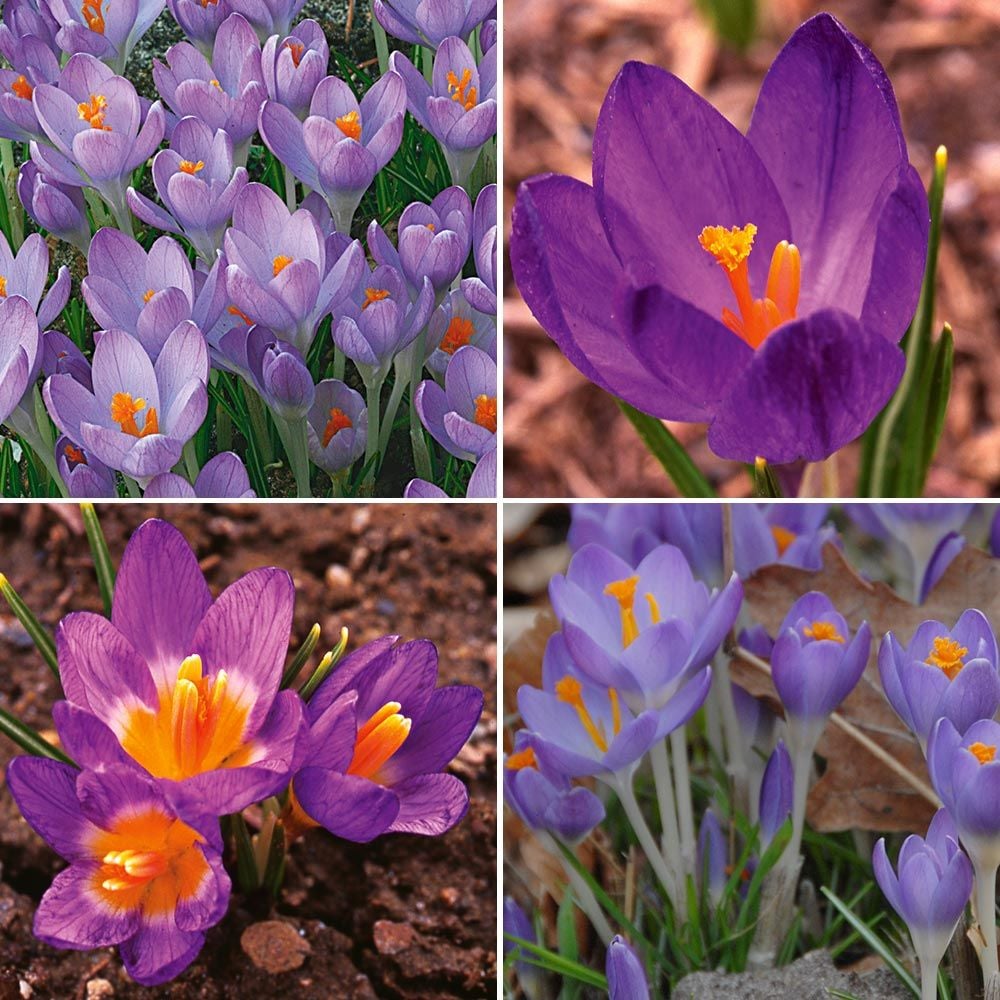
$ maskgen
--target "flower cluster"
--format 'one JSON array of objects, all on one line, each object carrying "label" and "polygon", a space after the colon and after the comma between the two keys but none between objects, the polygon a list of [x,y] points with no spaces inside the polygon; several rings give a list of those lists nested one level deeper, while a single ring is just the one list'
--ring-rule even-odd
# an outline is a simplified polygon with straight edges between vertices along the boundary
[{"label": "flower cluster", "polygon": [[[0,298],[12,312],[0,326],[10,343],[0,375],[0,420],[22,438],[56,490],[75,496],[160,495],[236,496],[291,488],[264,473],[282,451],[300,496],[312,496],[317,469],[324,492],[373,494],[403,401],[408,401],[414,496],[461,491],[489,497],[496,493],[496,278],[497,202],[492,145],[496,130],[496,27],[492,4],[445,0],[429,9],[379,4],[379,20],[397,38],[418,44],[429,79],[401,51],[383,52],[376,80],[337,56],[341,75],[330,75],[331,45],[318,22],[297,19],[301,0],[170,1],[169,10],[187,36],[153,63],[156,100],[149,100],[123,75],[132,49],[165,7],[165,0],[125,3],[12,0],[4,9],[0,45],[0,143],[23,142],[30,156],[6,182],[19,193],[11,226],[0,235]],[[21,206],[35,224],[87,256],[81,299],[68,307],[70,273],[62,268],[44,300],[50,252],[37,233],[24,240]],[[201,476],[214,450],[231,474]],[[62,313],[68,338],[50,328]]]},{"label": "flower cluster", "polygon": [[242,809],[263,801],[267,835],[291,840],[309,826],[322,826],[338,836],[363,843],[390,831],[437,836],[461,820],[469,804],[465,786],[442,769],[462,747],[480,716],[484,696],[473,686],[436,687],[437,653],[430,641],[399,643],[396,635],[375,640],[344,658],[332,674],[330,655],[301,693],[282,683],[295,603],[291,576],[278,568],[254,569],[213,599],[194,554],[177,529],[153,519],[132,534],[117,575],[110,619],[88,612],[71,613],[60,624],[56,638],[59,675],[65,697],[52,711],[61,745],[74,763],[28,756],[14,758],[6,774],[11,792],[28,823],[69,863],[43,897],[35,919],[35,935],[56,947],[86,949],[118,944],[126,968],[135,980],[151,986],[174,977],[195,959],[207,932],[227,911],[231,884],[224,865],[220,816],[242,824]]}]

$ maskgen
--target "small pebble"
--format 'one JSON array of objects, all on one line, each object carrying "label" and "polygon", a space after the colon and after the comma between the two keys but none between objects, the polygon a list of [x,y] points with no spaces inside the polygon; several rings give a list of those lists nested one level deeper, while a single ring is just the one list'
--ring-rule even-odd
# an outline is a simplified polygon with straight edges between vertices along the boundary
[{"label": "small pebble", "polygon": [[381,920],[374,923],[373,934],[375,946],[378,952],[385,955],[395,955],[407,949],[413,943],[414,929],[407,923],[398,923],[386,920]]},{"label": "small pebble", "polygon": [[353,576],[348,568],[340,564],[332,564],[326,568],[325,577],[325,582],[330,600],[336,605],[351,600],[354,582]]},{"label": "small pebble", "polygon": [[301,967],[306,957],[312,950],[309,942],[302,938],[294,926],[284,921],[273,920],[260,922],[250,925],[241,935],[241,947],[257,967],[272,973],[286,972]]},{"label": "small pebble", "polygon": [[458,890],[452,887],[446,887],[441,890],[439,895],[442,903],[449,908],[454,908],[460,897]]},{"label": "small pebble", "polygon": [[86,984],[86,994],[87,1000],[99,1000],[114,996],[114,989],[112,984],[109,980],[102,978],[96,978],[89,980]]}]

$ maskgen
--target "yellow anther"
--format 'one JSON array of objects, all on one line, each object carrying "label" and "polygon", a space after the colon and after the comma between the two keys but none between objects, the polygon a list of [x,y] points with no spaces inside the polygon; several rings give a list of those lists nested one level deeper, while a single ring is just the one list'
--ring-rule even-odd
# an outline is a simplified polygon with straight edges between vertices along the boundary
[{"label": "yellow anther", "polygon": [[661,618],[660,611],[656,599],[652,593],[646,593],[645,597],[650,609],[651,622],[655,625],[660,622]]},{"label": "yellow anther", "polygon": [[776,544],[777,550],[779,556],[783,555],[797,538],[796,534],[779,525],[773,525],[770,529]]},{"label": "yellow anther", "polygon": [[845,639],[840,634],[835,624],[827,621],[814,621],[811,626],[807,626],[804,630],[805,637],[820,641],[824,640],[844,643]]},{"label": "yellow anther", "polygon": [[362,311],[371,305],[376,302],[382,301],[390,297],[390,292],[387,290],[368,287],[365,291],[365,300],[361,307]]},{"label": "yellow anther", "polygon": [[537,769],[537,760],[533,748],[528,747],[523,750],[509,754],[505,762],[505,767],[511,770],[518,770],[526,768],[533,768]]},{"label": "yellow anther", "polygon": [[360,140],[362,132],[362,126],[359,113],[358,111],[351,111],[346,114],[336,118],[334,123],[346,137],[355,140]]},{"label": "yellow anther", "polygon": [[638,575],[610,583],[604,588],[604,594],[613,597],[619,603],[622,626],[622,636],[623,646],[627,647],[638,637],[639,629],[634,612],[634,600],[639,578]]},{"label": "yellow anther", "polygon": [[955,640],[945,636],[934,637],[932,651],[925,661],[929,665],[937,667],[943,671],[950,680],[954,680],[964,666],[964,658],[969,651]]},{"label": "yellow anther", "polygon": [[595,746],[603,753],[607,751],[608,745],[603,729],[594,722],[582,698],[582,684],[574,677],[567,675],[560,679],[555,686],[555,692],[558,700],[570,705],[575,709],[580,720]]},{"label": "yellow anther", "polygon": [[975,756],[981,765],[988,763],[993,762],[996,754],[996,745],[987,745],[978,741],[973,743],[966,749]]},{"label": "yellow anther", "polygon": [[621,731],[621,711],[619,697],[617,691],[613,688],[609,688],[609,698],[612,714],[612,724],[613,734],[616,735]]},{"label": "yellow anther", "polygon": [[327,447],[332,439],[342,430],[353,427],[352,419],[342,410],[335,407],[330,410],[330,418],[327,423],[324,432],[322,442],[323,448]]},{"label": "yellow anther", "polygon": [[205,166],[204,161],[198,160],[200,161],[195,162],[187,160],[182,160],[179,165],[179,170],[182,172],[193,176],[202,170]]},{"label": "yellow anther", "polygon": [[401,706],[399,702],[387,702],[358,729],[352,761],[347,770],[348,774],[377,781],[380,768],[392,757],[405,741],[411,729],[412,721],[399,713]]},{"label": "yellow anther", "polygon": [[145,293],[143,297],[144,304],[148,303],[154,296],[156,294],[154,289],[150,288]]},{"label": "yellow anther", "polygon": [[279,255],[274,258],[273,263],[273,276],[276,277],[289,265],[293,262],[293,258],[285,255]]},{"label": "yellow anther", "polygon": [[7,298],[7,280],[6,276],[0,275],[0,298]]},{"label": "yellow anther", "polygon": [[497,426],[497,397],[480,394],[474,400],[475,405],[474,422],[491,432],[496,434]]}]

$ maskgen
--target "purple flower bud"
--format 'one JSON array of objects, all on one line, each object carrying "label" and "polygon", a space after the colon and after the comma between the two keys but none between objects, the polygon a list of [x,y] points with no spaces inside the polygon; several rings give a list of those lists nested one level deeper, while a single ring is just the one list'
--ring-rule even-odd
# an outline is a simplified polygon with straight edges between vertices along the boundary
[{"label": "purple flower bud", "polygon": [[56,374],[69,374],[88,390],[92,390],[91,366],[83,353],[69,337],[57,330],[48,330],[42,334],[42,354],[41,369],[44,376]]},{"label": "purple flower bud", "polygon": [[61,26],[56,37],[59,46],[67,53],[88,53],[107,63],[119,74],[123,73],[131,51],[164,9],[166,0],[82,0],[47,0],[50,10]]},{"label": "purple flower bud", "polygon": [[229,0],[232,9],[243,15],[253,26],[262,41],[272,35],[284,36],[289,34],[292,21],[298,16],[305,4],[305,0]]},{"label": "purple flower bud", "polygon": [[281,39],[273,34],[264,44],[262,51],[262,71],[269,99],[285,106],[298,118],[304,119],[309,111],[310,103],[321,80],[326,77],[329,60],[329,47],[323,30],[317,22],[311,19],[300,22],[289,37]]},{"label": "purple flower bud", "polygon": [[495,183],[484,187],[477,198],[473,216],[472,247],[478,277],[462,279],[462,290],[469,303],[479,312],[495,316],[497,311],[496,300],[497,245],[498,241],[497,216],[497,187]]},{"label": "purple flower bud", "polygon": [[211,55],[220,26],[234,10],[228,0],[212,0],[208,3],[201,0],[167,0],[168,8],[187,38],[207,57]]},{"label": "purple flower bud", "polygon": [[17,189],[20,201],[29,215],[38,225],[54,235],[72,244],[86,254],[89,248],[91,235],[83,191],[78,187],[65,185],[45,176],[30,159],[22,165],[19,173]]},{"label": "purple flower bud", "polygon": [[483,22],[481,26],[479,39],[480,45],[480,49],[484,52],[496,45],[498,26],[496,17],[495,16]]},{"label": "purple flower bud", "polygon": [[0,300],[0,423],[6,421],[17,407],[34,382],[41,359],[41,343],[37,319],[29,303],[19,295],[12,295]]},{"label": "purple flower bud", "polygon": [[[504,935],[503,952],[505,958],[521,946],[508,939],[508,935],[537,944],[537,937],[531,921],[525,912],[512,896],[505,896],[503,908],[503,931]],[[530,962],[522,960],[514,962],[519,984],[529,1000],[543,996],[544,974],[539,967]]]},{"label": "purple flower bud", "polygon": [[117,498],[117,478],[114,472],[98,459],[73,442],[62,434],[56,441],[55,450],[57,467],[71,497],[79,499]]},{"label": "purple flower bud", "polygon": [[471,345],[486,353],[495,361],[497,332],[495,319],[471,308],[461,289],[450,292],[440,306],[433,313],[428,324],[426,343],[427,355],[426,366],[439,380],[443,380],[449,363],[456,352],[463,347]]},{"label": "purple flower bud", "polygon": [[725,837],[713,809],[706,809],[700,826],[697,847],[696,873],[698,878],[713,905],[718,905],[728,879],[728,850]]},{"label": "purple flower bud", "polygon": [[268,406],[278,415],[289,421],[302,419],[314,404],[315,387],[310,373],[301,354],[294,347],[274,338],[272,332],[263,327],[257,326],[251,331],[248,342],[248,358],[255,383]]},{"label": "purple flower bud", "polygon": [[308,415],[307,433],[310,458],[316,465],[332,475],[348,468],[364,454],[367,436],[368,418],[364,397],[341,381],[329,379],[320,382],[315,388],[315,398]]},{"label": "purple flower bud", "polygon": [[0,299],[17,296],[25,300],[33,312],[37,313],[39,328],[44,329],[54,322],[63,310],[68,300],[71,288],[71,277],[67,267],[60,267],[56,278],[47,294],[45,288],[48,279],[49,253],[47,245],[40,234],[30,234],[14,256],[4,237],[0,233]]},{"label": "purple flower bud", "polygon": [[39,42],[50,52],[57,68],[61,52],[55,38],[60,25],[45,3],[36,6],[35,0],[6,0],[3,6],[3,22],[0,26],[0,53],[15,70],[30,76],[32,65],[34,43]]},{"label": "purple flower bud", "polygon": [[760,845],[762,850],[766,848],[780,828],[791,814],[793,805],[793,772],[791,759],[783,741],[779,741],[767,762],[762,781],[759,800]]},{"label": "purple flower bud", "polygon": [[50,84],[58,79],[60,71],[58,59],[41,39],[27,35],[17,43],[17,50],[12,61],[13,70],[0,69],[0,137],[22,142],[43,138],[44,134],[37,118],[32,100],[34,88],[41,84]]},{"label": "purple flower bud", "polygon": [[227,499],[256,498],[256,493],[251,489],[247,472],[242,460],[234,452],[223,452],[210,459],[200,471],[193,486],[180,475],[173,473],[163,473],[151,479],[144,492],[145,498]]},{"label": "purple flower bud", "polygon": [[450,169],[452,183],[465,187],[483,144],[495,135],[497,124],[496,77],[496,47],[485,52],[478,68],[469,47],[459,38],[451,36],[440,43],[435,58],[431,86],[407,57],[397,50],[390,55],[389,66],[402,77],[406,87],[408,109],[421,125],[439,141]]},{"label": "purple flower bud", "polygon": [[649,1000],[649,989],[642,963],[635,952],[620,935],[616,935],[607,949],[606,970],[609,992],[609,1000]]},{"label": "purple flower bud", "polygon": [[[376,18],[388,34],[413,44],[424,45],[434,50],[449,36],[467,37],[491,14],[495,15],[496,0],[427,0],[420,2],[413,0],[375,0],[373,11]],[[484,50],[490,46],[484,45]]]}]

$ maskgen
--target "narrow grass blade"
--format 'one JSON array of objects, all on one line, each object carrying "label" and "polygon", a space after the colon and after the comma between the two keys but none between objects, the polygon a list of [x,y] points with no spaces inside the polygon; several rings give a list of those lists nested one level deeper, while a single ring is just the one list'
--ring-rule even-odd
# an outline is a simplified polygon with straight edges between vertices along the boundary
[{"label": "narrow grass blade", "polygon": [[110,619],[116,575],[110,552],[93,503],[85,502],[80,505],[85,530],[90,547],[105,614]]},{"label": "narrow grass blade", "polygon": [[45,661],[57,679],[60,677],[55,643],[49,633],[19,596],[5,575],[0,574],[0,592],[29,635]]},{"label": "narrow grass blade", "polygon": [[306,638],[302,642],[292,662],[286,670],[281,682],[281,690],[291,686],[313,653],[318,643],[321,632],[321,626],[317,623],[312,626]]},{"label": "narrow grass blade", "polygon": [[7,736],[23,750],[30,755],[49,758],[61,762],[75,765],[73,761],[58,748],[49,743],[32,729],[12,715],[0,708],[0,732]]},{"label": "narrow grass blade", "polygon": [[513,954],[513,960],[527,962],[562,976],[602,990],[607,990],[607,981],[605,976],[579,963],[568,960],[556,953],[522,938],[505,934],[507,940],[519,946],[521,954]]}]

